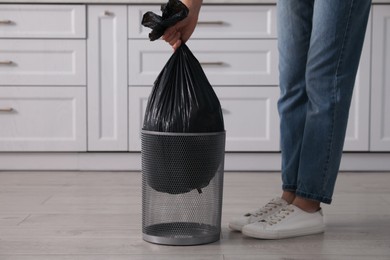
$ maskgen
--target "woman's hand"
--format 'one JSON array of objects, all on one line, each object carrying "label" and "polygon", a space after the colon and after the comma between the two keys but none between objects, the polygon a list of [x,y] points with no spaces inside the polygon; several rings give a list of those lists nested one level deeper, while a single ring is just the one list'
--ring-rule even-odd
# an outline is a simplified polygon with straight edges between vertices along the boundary
[{"label": "woman's hand", "polygon": [[201,6],[203,0],[181,0],[183,4],[185,4],[189,8],[189,13],[187,17],[173,26],[168,28],[164,33],[162,39],[169,43],[173,48],[175,50],[180,46],[182,42],[186,42],[191,36],[196,27]]}]

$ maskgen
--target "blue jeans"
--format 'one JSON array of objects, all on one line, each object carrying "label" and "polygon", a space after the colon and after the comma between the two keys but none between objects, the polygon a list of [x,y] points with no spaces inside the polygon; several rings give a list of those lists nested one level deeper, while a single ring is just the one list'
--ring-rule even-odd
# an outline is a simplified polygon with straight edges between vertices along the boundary
[{"label": "blue jeans", "polygon": [[330,204],[332,197],[341,159],[354,83],[358,67],[371,4],[371,0],[279,0],[277,5],[278,9],[278,35],[280,88],[281,92],[278,107],[280,118],[282,162],[282,172],[283,190],[295,192],[297,196]]}]

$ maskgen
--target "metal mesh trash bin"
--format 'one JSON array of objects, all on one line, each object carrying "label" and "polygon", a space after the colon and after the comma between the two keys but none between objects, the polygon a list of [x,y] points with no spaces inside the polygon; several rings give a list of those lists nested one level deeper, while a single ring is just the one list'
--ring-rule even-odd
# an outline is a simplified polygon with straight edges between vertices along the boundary
[{"label": "metal mesh trash bin", "polygon": [[143,130],[141,134],[142,146],[142,221],[143,239],[148,242],[171,245],[194,245],[214,242],[220,239],[223,184],[225,139],[225,132],[211,133],[170,133],[147,131]]}]

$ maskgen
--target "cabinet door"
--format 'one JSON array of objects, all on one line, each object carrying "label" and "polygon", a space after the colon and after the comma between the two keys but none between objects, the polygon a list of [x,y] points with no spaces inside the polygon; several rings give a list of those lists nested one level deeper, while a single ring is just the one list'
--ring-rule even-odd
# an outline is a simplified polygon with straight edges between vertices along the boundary
[{"label": "cabinet door", "polygon": [[280,92],[278,87],[216,87],[214,89],[220,101],[224,118],[226,133],[226,151],[280,151],[279,118],[277,108],[277,102]]},{"label": "cabinet door", "polygon": [[[224,117],[226,133],[226,151],[279,151],[279,119],[276,105],[279,93],[278,87],[215,87],[214,89],[220,101]],[[149,95],[151,91],[151,87],[129,87],[129,111],[130,125],[129,123],[130,134],[129,147],[131,151],[139,151],[141,148],[140,133]]]},{"label": "cabinet door", "polygon": [[88,6],[88,40],[87,40],[88,52],[88,151],[125,151],[128,149],[127,115],[127,8],[124,6],[94,6]]},{"label": "cabinet door", "polygon": [[13,87],[0,87],[0,151],[86,151],[86,128],[85,87]]},{"label": "cabinet door", "polygon": [[365,40],[361,56],[359,67],[356,78],[350,110],[348,123],[344,147],[344,151],[369,151],[369,129],[370,85],[370,68],[371,34],[371,16],[370,18],[366,33]]},{"label": "cabinet door", "polygon": [[370,151],[390,151],[390,68],[390,6],[384,5],[375,5],[373,8],[373,39],[375,39],[372,44],[372,78],[371,111],[371,134]]}]

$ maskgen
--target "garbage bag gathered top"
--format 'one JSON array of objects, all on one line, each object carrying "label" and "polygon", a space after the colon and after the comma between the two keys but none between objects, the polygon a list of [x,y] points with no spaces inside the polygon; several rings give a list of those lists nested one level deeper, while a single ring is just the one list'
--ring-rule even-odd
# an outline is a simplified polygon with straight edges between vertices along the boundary
[{"label": "garbage bag gathered top", "polygon": [[160,16],[152,12],[148,12],[144,14],[141,24],[145,26],[151,28],[152,30],[149,35],[150,40],[152,41],[156,40],[162,36],[167,28],[186,18],[189,12],[188,8],[181,2],[177,0],[169,0],[168,3],[161,6],[162,16]]}]

